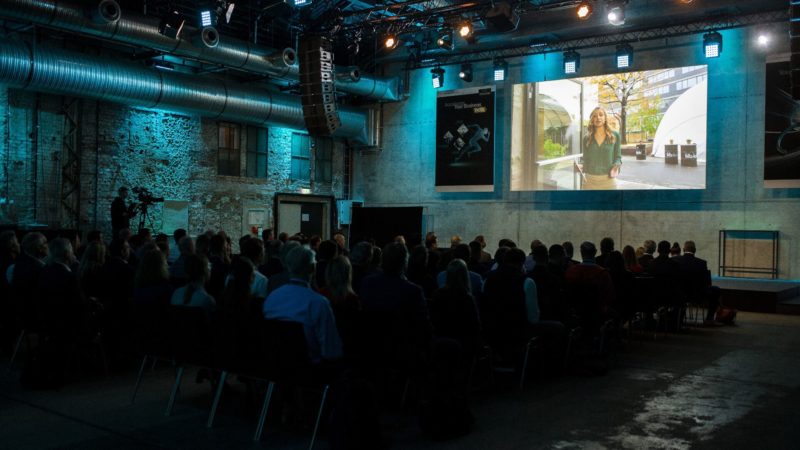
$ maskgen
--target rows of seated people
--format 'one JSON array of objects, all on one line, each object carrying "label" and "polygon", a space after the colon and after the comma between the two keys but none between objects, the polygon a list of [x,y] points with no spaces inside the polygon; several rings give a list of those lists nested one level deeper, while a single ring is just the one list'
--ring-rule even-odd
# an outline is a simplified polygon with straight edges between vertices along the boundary
[{"label": "rows of seated people", "polygon": [[[424,243],[409,250],[401,236],[383,248],[362,241],[347,249],[341,233],[330,240],[282,234],[275,240],[268,231],[261,238],[247,235],[238,240],[239,254],[232,254],[232,240],[223,232],[208,232],[192,238],[183,230],[153,238],[147,230],[133,236],[126,229],[106,246],[100,233],[92,232],[83,246],[60,237],[48,242],[41,233],[27,233],[19,243],[13,231],[0,235],[3,345],[10,348],[20,330],[41,335],[50,348],[40,358],[50,358],[48,369],[52,385],[63,382],[62,368],[69,348],[102,337],[111,361],[122,364],[130,354],[132,318],[145,316],[150,323],[163,323],[169,306],[201,308],[213,316],[220,335],[229,335],[259,317],[302,323],[312,363],[369,370],[379,367],[398,371],[409,380],[421,381],[444,360],[449,361],[451,397],[465,401],[477,354],[488,345],[497,360],[517,360],[521,344],[536,336],[543,342],[543,364],[557,371],[562,365],[570,330],[581,329],[585,336],[594,337],[608,320],[626,321],[637,312],[652,314],[658,307],[678,307],[688,301],[706,304],[710,321],[717,307],[705,261],[694,256],[695,244],[688,240],[681,249],[667,242],[646,241],[638,250],[628,245],[619,253],[610,237],[601,240],[599,256],[593,242],[583,242],[579,247],[580,261],[573,259],[573,243],[547,245],[534,240],[528,255],[509,239],[501,239],[493,256],[486,252],[483,235],[468,244],[454,237],[449,248],[440,248],[435,233],[429,233]],[[636,280],[650,279],[643,293]]]}]

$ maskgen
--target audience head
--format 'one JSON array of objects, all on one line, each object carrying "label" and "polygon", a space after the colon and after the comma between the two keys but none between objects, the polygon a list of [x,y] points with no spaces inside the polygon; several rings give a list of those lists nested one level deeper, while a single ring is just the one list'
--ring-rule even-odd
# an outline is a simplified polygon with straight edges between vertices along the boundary
[{"label": "audience head", "polygon": [[336,242],[338,246],[340,251],[345,250],[346,248],[346,240],[345,235],[339,232],[334,234],[332,238]]},{"label": "audience head", "polygon": [[127,187],[123,186],[121,186],[118,190],[118,194],[120,198],[125,199],[129,196],[129,191]]},{"label": "audience head", "polygon": [[[254,278],[254,265],[246,258],[237,258],[232,262],[230,274],[230,280],[225,289],[225,298],[227,303],[249,299],[251,290],[250,286]],[[234,306],[229,304],[228,306]]]},{"label": "audience head", "polygon": [[504,247],[515,248],[517,247],[516,243],[512,240],[507,238],[504,238],[499,241],[498,246],[499,247]]},{"label": "audience head", "polygon": [[574,247],[572,242],[570,241],[566,241],[562,243],[563,250],[564,248],[565,256],[569,259],[573,259],[574,255]]},{"label": "audience head", "polygon": [[155,242],[160,243],[158,242],[163,242],[168,244],[169,240],[169,236],[163,233],[158,233],[155,238]]},{"label": "audience head", "polygon": [[370,261],[370,265],[373,270],[378,270],[381,266],[383,257],[381,248],[373,245],[372,252],[372,257]]},{"label": "audience head", "polygon": [[504,259],[507,253],[510,249],[510,247],[500,246],[495,252],[494,259],[495,263],[499,266],[503,265]]},{"label": "audience head", "polygon": [[178,245],[179,251],[182,256],[186,256],[191,255],[195,253],[195,247],[194,242],[191,237],[185,236],[179,241]]},{"label": "audience head", "polygon": [[93,230],[87,233],[87,242],[103,242],[103,236],[101,231],[97,230]]},{"label": "audience head", "polygon": [[675,256],[679,256],[681,252],[681,248],[678,242],[674,242],[671,247],[670,250],[670,255],[671,257]]},{"label": "audience head", "polygon": [[689,240],[684,243],[683,249],[684,253],[692,253],[692,254],[696,253],[696,246],[694,241]]},{"label": "audience head", "polygon": [[455,246],[452,250],[451,254],[453,259],[457,258],[462,260],[466,262],[470,259],[470,248],[468,244],[462,243]]},{"label": "audience head", "polygon": [[64,264],[68,266],[73,262],[74,258],[72,246],[68,239],[64,238],[57,238],[50,242],[49,251],[49,261],[52,263]]},{"label": "audience head", "polygon": [[328,261],[338,256],[340,248],[336,242],[332,240],[327,240],[320,243],[317,252],[317,261]]},{"label": "audience head", "polygon": [[539,245],[532,248],[532,256],[537,265],[546,265],[548,262],[548,249],[543,245]]},{"label": "audience head", "polygon": [[451,248],[455,248],[457,245],[461,244],[462,239],[461,238],[459,235],[453,235],[451,238],[450,243],[451,241]]},{"label": "audience head", "polygon": [[173,231],[173,238],[175,243],[178,244],[183,237],[187,236],[187,232],[184,228],[179,228]]},{"label": "audience head", "polygon": [[215,234],[210,240],[209,245],[209,254],[214,256],[218,256],[222,257],[224,255],[226,242],[224,236],[219,234]]},{"label": "audience head", "polygon": [[405,245],[397,243],[392,243],[385,246],[382,257],[382,262],[381,266],[385,274],[394,275],[400,275],[406,272],[408,261],[408,251]]},{"label": "audience head", "polygon": [[189,282],[200,284],[204,284],[210,277],[209,269],[207,259],[199,255],[193,254],[195,255],[190,255],[186,258],[185,269]]},{"label": "audience head", "polygon": [[626,245],[623,249],[622,254],[624,261],[626,269],[631,270],[632,267],[638,264],[636,252],[632,246]]},{"label": "audience head", "polygon": [[393,242],[399,243],[405,245],[406,245],[406,241],[404,236],[402,235],[398,235],[394,237]]},{"label": "audience head", "polygon": [[264,254],[263,242],[259,239],[255,238],[246,239],[240,248],[241,256],[248,259],[251,264],[255,265],[259,264],[262,262]]},{"label": "audience head", "polygon": [[334,298],[343,298],[354,294],[352,287],[352,268],[350,262],[347,257],[339,255],[329,261],[325,270],[325,280]]},{"label": "audience head", "polygon": [[612,272],[624,272],[626,269],[625,261],[621,252],[617,251],[612,251],[608,256],[606,263],[606,267]]},{"label": "audience head", "polygon": [[246,234],[242,236],[241,236],[238,241],[239,248],[240,254],[246,242],[253,238],[250,234]]},{"label": "audience head", "polygon": [[370,263],[372,259],[373,249],[373,245],[366,241],[362,241],[355,245],[349,254],[352,265],[362,267],[367,267]]},{"label": "audience head", "polygon": [[486,247],[486,241],[484,236],[483,235],[479,235],[475,237],[474,241],[476,241],[480,243],[482,249]]},{"label": "audience head", "polygon": [[434,250],[438,248],[438,239],[437,235],[433,232],[428,232],[426,235],[425,240],[425,247],[431,250]]},{"label": "audience head", "polygon": [[273,230],[269,228],[267,228],[262,230],[261,236],[263,241],[264,241],[265,245],[274,239]]},{"label": "audience head", "polygon": [[194,246],[194,253],[204,258],[208,257],[209,246],[211,237],[206,233],[199,235],[195,241]]},{"label": "audience head", "polygon": [[287,261],[286,259],[289,252],[296,248],[302,245],[297,241],[289,240],[282,246],[279,254],[280,260],[284,267],[288,270]]},{"label": "audience head", "polygon": [[428,262],[428,249],[423,245],[421,244],[414,247],[411,252],[409,259],[409,265],[408,263],[409,273],[413,270],[424,271],[427,266]]},{"label": "audience head", "polygon": [[548,254],[549,261],[559,266],[563,265],[564,260],[566,255],[565,254],[563,246],[559,244],[554,244],[549,247]]},{"label": "audience head", "polygon": [[110,256],[119,258],[125,261],[128,261],[130,254],[130,246],[126,239],[118,238],[111,242],[109,248],[109,252]]},{"label": "audience head", "polygon": [[284,242],[285,244],[289,237],[288,233],[284,232],[282,232],[278,234],[278,239],[283,242]]},{"label": "audience head", "polygon": [[671,245],[668,241],[660,241],[657,248],[659,255],[665,255],[665,256],[669,254]]},{"label": "audience head", "polygon": [[597,251],[596,247],[593,243],[588,241],[584,241],[580,246],[580,253],[583,260],[592,260],[595,258]]},{"label": "audience head", "polygon": [[83,273],[90,270],[94,270],[100,268],[105,264],[106,256],[106,247],[102,242],[92,241],[87,246],[83,253],[80,265],[80,272]]},{"label": "audience head", "polygon": [[169,259],[170,253],[170,248],[168,242],[159,241],[155,243],[157,247],[165,256],[165,257]]},{"label": "audience head", "polygon": [[286,265],[291,277],[309,281],[315,269],[315,259],[314,252],[310,249],[301,246],[297,246],[289,251],[286,256]]},{"label": "audience head", "polygon": [[600,242],[600,250],[601,254],[608,254],[613,251],[614,251],[614,248],[615,244],[613,239],[609,237],[604,237]]},{"label": "audience head", "polygon": [[310,239],[309,240],[309,245],[312,250],[317,251],[319,246],[322,241],[322,238],[318,235],[312,235]]},{"label": "audience head", "polygon": [[535,239],[531,241],[530,246],[531,252],[533,252],[533,249],[539,246],[543,246],[544,245],[540,240],[536,239]]},{"label": "audience head", "polygon": [[153,286],[169,281],[169,273],[165,255],[159,249],[152,249],[145,252],[136,270],[135,281],[135,287],[141,287]]},{"label": "audience head", "polygon": [[472,241],[468,244],[470,251],[470,261],[474,261],[476,262],[480,261],[482,253],[482,247],[479,241]]},{"label": "audience head", "polygon": [[17,242],[16,233],[12,230],[6,230],[0,234],[0,256],[4,256],[12,260],[18,256],[20,252],[20,246],[18,240]]},{"label": "audience head", "polygon": [[505,254],[503,258],[503,265],[514,269],[520,271],[522,271],[526,256],[523,250],[516,248],[510,248]]},{"label": "audience head", "polygon": [[279,240],[274,239],[269,241],[265,245],[265,259],[275,258],[279,258],[281,247],[282,249],[283,243]]},{"label": "audience head", "polygon": [[459,258],[455,258],[447,265],[445,286],[449,289],[465,294],[471,292],[470,279],[467,266],[464,260]]},{"label": "audience head", "polygon": [[48,254],[47,238],[41,233],[37,232],[30,232],[23,237],[21,244],[22,251],[23,251],[30,256],[39,259],[44,259]]},{"label": "audience head", "polygon": [[655,241],[651,240],[646,240],[643,245],[645,254],[651,254],[655,253],[656,249],[656,245]]},{"label": "audience head", "polygon": [[642,257],[645,253],[645,248],[642,246],[636,248],[635,252],[637,259],[637,260]]}]

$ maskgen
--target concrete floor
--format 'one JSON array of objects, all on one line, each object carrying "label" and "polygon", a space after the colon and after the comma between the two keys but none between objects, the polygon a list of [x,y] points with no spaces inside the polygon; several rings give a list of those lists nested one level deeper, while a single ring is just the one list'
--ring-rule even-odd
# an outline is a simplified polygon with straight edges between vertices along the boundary
[{"label": "concrete floor", "polygon": [[[477,420],[475,431],[465,437],[445,442],[432,442],[420,436],[415,416],[392,413],[383,416],[385,438],[392,449],[602,449],[613,448],[636,449],[800,449],[800,389],[800,317],[747,313],[741,313],[736,327],[695,328],[678,335],[633,340],[617,354],[611,370],[604,376],[567,376],[554,380],[531,380],[521,393],[510,380],[499,380],[493,388],[475,393],[472,408]],[[204,428],[211,397],[208,385],[187,380],[172,417],[163,416],[173,371],[167,366],[147,374],[135,405],[129,403],[134,372],[72,383],[57,392],[33,392],[20,389],[17,371],[8,372],[6,360],[0,366],[0,448],[17,449],[65,448],[85,449],[112,448],[116,450],[147,447],[207,449],[242,448],[305,448],[310,430],[269,424],[260,444],[251,442],[255,416],[245,405],[241,384],[232,382],[233,392],[224,400],[214,429]],[[318,449],[329,447],[323,436]]]}]

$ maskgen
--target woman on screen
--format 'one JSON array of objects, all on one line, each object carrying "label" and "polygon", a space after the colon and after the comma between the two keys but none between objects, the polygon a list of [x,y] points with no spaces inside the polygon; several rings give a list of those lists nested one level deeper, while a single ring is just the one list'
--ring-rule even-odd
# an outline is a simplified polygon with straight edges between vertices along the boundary
[{"label": "woman on screen", "polygon": [[621,150],[619,133],[611,129],[605,110],[598,106],[591,113],[588,131],[583,144],[583,162],[582,169],[584,176],[582,190],[614,190],[617,186],[616,179],[622,163],[621,158]]}]

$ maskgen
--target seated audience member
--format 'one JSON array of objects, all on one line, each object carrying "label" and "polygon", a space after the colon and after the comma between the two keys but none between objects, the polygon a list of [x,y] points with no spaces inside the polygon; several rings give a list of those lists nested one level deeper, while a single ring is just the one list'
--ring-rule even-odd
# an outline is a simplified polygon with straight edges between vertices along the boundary
[{"label": "seated audience member", "polygon": [[381,266],[383,271],[363,279],[360,295],[365,315],[365,319],[371,337],[368,358],[379,365],[402,368],[414,369],[419,367],[428,349],[431,337],[431,328],[426,301],[422,289],[405,278],[408,261],[408,250],[403,244],[392,243],[385,247]]},{"label": "seated audience member", "polygon": [[636,256],[636,252],[632,246],[626,245],[623,249],[622,253],[626,269],[633,274],[639,274],[643,272],[643,268],[638,262],[638,257]]},{"label": "seated audience member", "polygon": [[362,281],[366,277],[375,273],[374,269],[371,263],[373,255],[373,245],[365,240],[356,244],[353,248],[350,254],[350,261],[352,265],[352,286],[355,293],[359,294]]},{"label": "seated audience member", "polygon": [[572,241],[566,241],[561,244],[564,249],[565,255],[565,270],[574,265],[580,264],[574,258],[574,247]]},{"label": "seated audience member", "polygon": [[427,298],[431,298],[432,294],[437,288],[437,283],[427,270],[428,252],[427,248],[423,245],[419,245],[412,249],[409,260],[408,268],[406,276],[409,281],[421,287]]},{"label": "seated audience member", "polygon": [[636,248],[635,253],[637,261],[645,254],[645,250],[643,246],[640,246]]},{"label": "seated audience member", "polygon": [[267,286],[267,297],[274,291],[288,282],[291,276],[288,270],[286,259],[289,252],[295,248],[301,246],[300,242],[293,240],[288,240],[281,248],[279,256],[282,264],[282,271],[270,277]]},{"label": "seated audience member", "polygon": [[199,255],[189,255],[185,260],[185,267],[187,275],[187,284],[175,290],[171,299],[171,305],[177,306],[198,307],[210,312],[216,310],[216,301],[205,289],[205,285],[210,275],[207,260]]},{"label": "seated audience member", "polygon": [[194,243],[194,253],[203,258],[207,259],[209,255],[210,240],[214,233],[210,230],[205,233],[198,236]]},{"label": "seated audience member", "polygon": [[532,254],[535,264],[532,271],[527,272],[527,276],[534,280],[537,290],[538,303],[540,310],[540,317],[545,320],[556,320],[560,319],[558,303],[561,295],[561,280],[549,270],[548,249],[543,245],[538,245],[532,248]]},{"label": "seated audience member", "polygon": [[596,263],[602,267],[608,267],[607,263],[607,259],[610,253],[614,251],[615,244],[613,239],[609,237],[606,237],[601,240],[600,245],[600,254],[596,258]]},{"label": "seated audience member", "polygon": [[280,259],[280,251],[284,243],[279,240],[275,239],[268,241],[265,245],[265,252],[264,263],[259,266],[258,270],[269,279],[272,276],[283,271],[284,269]]},{"label": "seated audience member", "polygon": [[456,258],[447,265],[445,284],[435,292],[432,300],[429,304],[431,320],[435,336],[456,339],[461,345],[462,353],[469,356],[469,362],[475,353],[480,342],[481,326],[476,301],[471,292],[469,272],[463,260]]},{"label": "seated audience member", "polygon": [[649,265],[654,258],[653,254],[655,253],[656,249],[656,245],[655,241],[651,240],[646,240],[643,245],[644,253],[640,256],[638,260],[639,264],[643,269],[644,271],[648,271]]},{"label": "seated audience member", "polygon": [[282,232],[278,234],[278,240],[282,241],[285,244],[287,241],[289,237],[288,233],[284,232]]},{"label": "seated audience member", "polygon": [[272,241],[274,240],[274,237],[273,230],[269,228],[267,228],[262,230],[261,237],[265,247]]},{"label": "seated audience member", "polygon": [[679,243],[678,242],[674,242],[671,247],[670,249],[670,253],[669,254],[670,258],[673,258],[681,255],[681,248]]},{"label": "seated audience member", "polygon": [[669,257],[670,249],[670,243],[667,241],[660,241],[657,246],[658,256],[650,261],[645,271],[654,277],[656,282],[655,286],[656,306],[675,306],[683,303],[680,281],[680,268],[677,262]]},{"label": "seated audience member", "polygon": [[370,272],[375,273],[381,272],[382,268],[383,253],[380,247],[373,245],[372,250],[372,257],[370,261]]},{"label": "seated audience member", "polygon": [[7,273],[20,253],[20,247],[15,232],[10,230],[0,233],[0,352],[11,349],[7,348],[12,345],[13,336],[17,331],[16,315],[14,310]]},{"label": "seated audience member", "polygon": [[179,247],[179,243],[183,237],[187,236],[187,230],[180,228],[173,231],[173,238],[170,242],[170,249],[168,261],[168,264],[171,265],[177,260],[180,255]]},{"label": "seated audience member", "polygon": [[491,261],[492,257],[490,253],[485,250],[486,246],[486,238],[482,235],[477,235],[474,240],[480,243],[481,247],[481,255],[480,262],[483,264],[487,264]]},{"label": "seated audience member", "polygon": [[337,243],[332,240],[320,242],[319,249],[316,253],[316,272],[314,282],[317,289],[320,289],[326,286],[325,274],[325,270],[329,261],[339,255],[339,247]]},{"label": "seated audience member", "polygon": [[451,238],[450,243],[451,243],[450,247],[451,249],[454,248],[462,243],[462,240],[460,236],[458,235],[453,235]]},{"label": "seated audience member", "polygon": [[108,252],[108,257],[104,266],[103,287],[102,301],[107,308],[115,308],[124,309],[124,305],[130,300],[134,286],[134,281],[136,269],[129,263],[130,249],[128,242],[123,239],[117,239],[109,245]]},{"label": "seated audience member", "polygon": [[[256,262],[263,260],[263,244],[261,240],[256,238],[250,238],[242,242],[240,258],[244,258],[254,267],[256,266]],[[251,293],[255,296],[263,299],[267,297],[268,293],[268,278],[256,270],[253,274],[253,280],[251,284]]]},{"label": "seated audience member", "polygon": [[326,298],[314,291],[311,287],[311,279],[315,271],[315,263],[313,250],[300,246],[291,249],[284,260],[290,275],[290,281],[272,292],[263,303],[263,314],[266,319],[282,320],[301,323],[304,329],[311,361],[316,364],[328,360],[334,360],[342,357],[342,343],[337,330],[335,318],[329,302]]},{"label": "seated audience member", "polygon": [[487,277],[492,272],[496,271],[502,264],[504,258],[506,254],[512,247],[500,246],[495,252],[494,259],[490,262],[490,266],[489,264],[490,270],[486,274]]},{"label": "seated audience member", "polygon": [[[151,243],[153,243],[153,240],[151,232],[149,228],[141,228],[138,232],[136,236],[135,256],[137,261],[141,261],[144,253]],[[130,246],[134,247],[133,242]]]},{"label": "seated audience member", "polygon": [[[470,284],[472,291],[473,298],[479,298],[483,289],[483,278],[477,273],[470,271],[468,273],[470,280]],[[470,252],[469,245],[465,244],[460,244],[452,249],[451,253],[452,259],[460,259],[463,261],[469,260]],[[447,272],[442,270],[437,276],[437,286],[441,288],[445,285],[446,282]]]},{"label": "seated audience member", "polygon": [[585,241],[580,246],[582,262],[569,268],[565,274],[566,289],[570,300],[584,330],[590,334],[598,332],[600,327],[607,316],[608,308],[614,298],[613,282],[607,270],[596,264],[595,257],[597,250],[593,243]]},{"label": "seated audience member", "polygon": [[362,309],[360,300],[352,288],[352,270],[351,265],[347,257],[341,255],[332,259],[326,267],[326,278],[328,284],[319,292],[328,299],[335,316],[337,329],[343,344],[343,353],[346,358],[353,359],[361,357],[364,336],[362,326]]},{"label": "seated audience member", "polygon": [[347,256],[349,253],[346,243],[346,238],[344,234],[340,232],[338,232],[333,235],[332,239],[337,243],[338,247],[338,254]]},{"label": "seated audience member", "polygon": [[89,243],[86,247],[79,265],[78,274],[79,287],[85,298],[94,298],[102,301],[104,284],[104,267],[106,259],[106,246],[101,242],[94,241]]},{"label": "seated audience member", "polygon": [[178,248],[180,255],[174,263],[169,267],[170,277],[175,285],[180,285],[185,282],[188,276],[185,267],[186,261],[190,256],[195,254],[195,244],[191,237],[185,236],[179,241]]},{"label": "seated audience member", "polygon": [[404,236],[402,235],[398,235],[393,238],[393,242],[403,244],[401,245],[406,245],[406,240]]},{"label": "seated audience member", "polygon": [[169,304],[173,293],[173,289],[169,282],[169,274],[167,262],[164,254],[160,250],[152,249],[143,255],[142,262],[136,270],[132,300],[134,307],[148,308],[152,307],[156,310],[162,310],[165,306]]},{"label": "seated audience member", "polygon": [[216,299],[220,299],[225,285],[225,281],[231,269],[231,261],[229,256],[225,250],[227,243],[224,235],[218,233],[211,238],[209,248],[209,261],[211,265],[210,274],[210,278],[208,282],[207,289],[208,293]]},{"label": "seated audience member", "polygon": [[229,325],[234,326],[239,325],[246,327],[254,322],[256,318],[260,319],[263,315],[263,304],[264,298],[254,295],[251,288],[255,275],[255,269],[248,258],[237,258],[232,264],[229,280],[221,296],[221,300],[218,304]]},{"label": "seated audience member", "polygon": [[613,305],[614,310],[624,319],[630,319],[635,311],[634,288],[634,274],[626,269],[623,254],[617,251],[612,251],[608,256],[606,261],[608,273],[611,277],[614,288],[615,298]]},{"label": "seated audience member", "polygon": [[[488,270],[487,264],[483,262],[483,253],[481,245],[478,241],[473,241],[469,243],[470,253],[470,258],[467,263],[467,264],[469,270],[478,274],[483,278]],[[487,261],[491,260],[491,256]]]},{"label": "seated audience member", "polygon": [[708,271],[707,262],[700,258],[696,257],[696,245],[694,241],[689,240],[684,243],[683,250],[683,254],[673,259],[678,263],[683,281],[684,292],[688,301],[697,304],[707,304],[707,312],[705,320],[706,324],[713,323],[716,312],[719,306],[720,289],[711,285],[710,272]]},{"label": "seated audience member", "polygon": [[428,273],[434,278],[438,272],[439,262],[441,255],[438,245],[438,236],[433,232],[427,232],[425,239],[425,246],[428,250]]},{"label": "seated audience member", "polygon": [[531,242],[530,246],[531,252],[526,257],[525,262],[523,268],[526,273],[530,273],[533,269],[536,263],[536,262],[533,256],[533,249],[539,246],[543,246],[542,241],[536,239]]},{"label": "seated audience member", "polygon": [[309,240],[309,248],[316,252],[318,252],[318,250],[319,246],[322,241],[322,238],[318,235],[312,235],[310,239]]},{"label": "seated audience member", "polygon": [[36,290],[40,272],[45,265],[44,261],[48,254],[47,240],[43,234],[36,232],[29,232],[23,238],[21,244],[21,253],[7,271],[10,291],[14,308],[17,312],[17,316],[21,318],[26,329],[36,329],[40,324],[40,309],[36,295]]},{"label": "seated audience member", "polygon": [[560,284],[562,284],[564,279],[564,273],[566,269],[565,260],[566,262],[566,256],[563,245],[557,244],[552,244],[548,250],[548,262],[547,267],[548,271],[558,279]]}]

